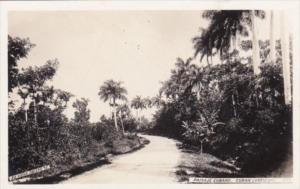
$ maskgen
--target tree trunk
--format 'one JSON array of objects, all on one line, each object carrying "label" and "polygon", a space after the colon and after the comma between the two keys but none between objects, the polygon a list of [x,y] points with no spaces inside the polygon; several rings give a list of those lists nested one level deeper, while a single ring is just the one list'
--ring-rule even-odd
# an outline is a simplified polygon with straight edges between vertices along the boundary
[{"label": "tree trunk", "polygon": [[27,132],[27,139],[30,140],[29,136],[30,128],[29,129],[30,125],[26,123],[28,122],[28,111],[26,105],[26,100],[24,97],[23,101],[25,113],[25,124],[27,125],[26,129],[27,129],[26,134]]},{"label": "tree trunk", "polygon": [[139,117],[139,122],[141,125],[141,116],[142,110],[140,110]]},{"label": "tree trunk", "polygon": [[33,104],[34,108],[33,106],[34,110],[34,122],[37,126],[37,106],[36,108],[37,105],[35,97],[34,96],[33,102],[34,106]]},{"label": "tree trunk", "polygon": [[[233,53],[236,49],[237,51],[236,37],[232,36],[230,42],[230,49],[229,53]],[[234,96],[234,92],[235,92],[234,90],[232,96],[231,94],[232,99],[232,103],[234,116],[235,118],[237,117],[236,104]],[[232,76],[232,72],[230,72],[231,77]],[[237,35],[236,33],[235,35]],[[231,68],[231,65],[230,66]]]},{"label": "tree trunk", "polygon": [[274,31],[274,14],[272,9],[270,12],[270,59],[271,63],[275,64],[276,62],[276,57],[275,46]]},{"label": "tree trunk", "polygon": [[258,109],[259,105],[259,92],[257,91],[256,90],[255,95],[256,106]]},{"label": "tree trunk", "polygon": [[210,65],[209,60],[208,54],[206,58],[207,60],[206,59],[207,63],[207,67],[208,66]]},{"label": "tree trunk", "polygon": [[230,41],[229,53],[235,52],[233,51],[236,50],[236,38],[233,36],[231,36]]},{"label": "tree trunk", "polygon": [[136,116],[137,126],[136,128],[138,131],[139,127],[139,109],[136,109]]},{"label": "tree trunk", "polygon": [[290,104],[291,102],[291,87],[290,72],[289,53],[289,34],[287,30],[285,29],[288,27],[286,23],[287,21],[285,17],[286,17],[286,15],[282,10],[281,15],[281,42],[282,60],[283,77],[284,81],[284,92],[285,102],[286,104]]},{"label": "tree trunk", "polygon": [[36,101],[35,94],[33,94],[34,98],[33,97],[33,102],[34,106],[33,104],[34,108],[33,106],[34,110],[34,126],[36,130],[36,135],[37,145],[36,143],[37,148],[35,149],[39,150],[38,146],[39,147],[40,138],[39,135],[39,130],[37,120],[37,105]]},{"label": "tree trunk", "polygon": [[50,140],[50,121],[51,120],[47,119],[47,127],[48,125],[47,131],[48,137],[47,135],[48,141],[47,149],[50,150],[50,145],[49,145],[51,141]]},{"label": "tree trunk", "polygon": [[236,119],[237,116],[236,103],[235,101],[234,94],[232,94],[232,100],[233,110],[234,116]]},{"label": "tree trunk", "polygon": [[[235,94],[236,96],[235,96],[236,98],[235,99],[237,100],[235,102],[236,103],[236,112],[237,112],[237,114],[238,114],[239,111],[238,111],[239,109],[240,100],[239,100],[239,93],[238,90],[235,90]],[[237,115],[237,116],[239,116]]]},{"label": "tree trunk", "polygon": [[115,107],[113,111],[114,115],[114,120],[116,131],[120,130],[118,128],[117,121]]},{"label": "tree trunk", "polygon": [[260,73],[260,67],[259,69],[260,63],[259,46],[258,40],[256,34],[257,36],[257,30],[255,24],[255,12],[253,9],[252,14],[252,19],[251,17],[252,26],[252,56],[253,66],[254,74],[256,75]]},{"label": "tree trunk", "polygon": [[240,42],[241,44],[240,39],[241,41],[240,37],[241,38],[239,34],[236,32],[235,46],[237,51],[240,51]]},{"label": "tree trunk", "polygon": [[25,120],[26,124],[28,120],[28,116],[27,109],[25,109]]},{"label": "tree trunk", "polygon": [[203,143],[204,142],[200,141],[200,153],[202,156],[203,152]]},{"label": "tree trunk", "polygon": [[123,121],[122,116],[120,116],[120,118],[122,130],[123,135],[125,135],[125,133]]},{"label": "tree trunk", "polygon": [[24,111],[25,115],[25,121],[27,124],[28,118],[27,108],[25,107],[26,105],[26,101],[24,97],[23,101],[24,109],[25,113]]},{"label": "tree trunk", "polygon": [[117,123],[116,109],[115,99],[113,99],[113,111],[114,119],[115,127],[116,131],[119,131]]}]

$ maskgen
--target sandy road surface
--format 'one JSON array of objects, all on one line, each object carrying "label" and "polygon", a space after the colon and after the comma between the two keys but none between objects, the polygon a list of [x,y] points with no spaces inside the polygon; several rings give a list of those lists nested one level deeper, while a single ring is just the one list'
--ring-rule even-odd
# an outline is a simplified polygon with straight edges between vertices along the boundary
[{"label": "sandy road surface", "polygon": [[175,169],[179,162],[181,152],[177,149],[176,145],[176,141],[163,137],[155,136],[141,135],[151,141],[150,143],[143,148],[135,152],[114,157],[112,161],[112,164],[106,165],[100,167],[71,178],[61,183],[64,184],[96,184],[124,184],[149,183],[153,184],[172,183],[176,183],[177,181],[175,174]]}]

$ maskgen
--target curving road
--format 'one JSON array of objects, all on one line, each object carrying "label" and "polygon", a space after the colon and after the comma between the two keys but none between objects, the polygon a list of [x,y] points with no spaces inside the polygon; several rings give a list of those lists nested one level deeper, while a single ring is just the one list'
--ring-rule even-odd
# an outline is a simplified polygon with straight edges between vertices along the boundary
[{"label": "curving road", "polygon": [[175,169],[179,162],[181,152],[177,149],[176,145],[176,141],[163,137],[155,136],[141,135],[151,141],[150,143],[140,150],[132,153],[116,156],[112,159],[112,164],[106,165],[100,167],[71,178],[61,183],[65,184],[125,184],[150,183],[154,184],[171,183],[176,183],[177,181],[175,174]]}]

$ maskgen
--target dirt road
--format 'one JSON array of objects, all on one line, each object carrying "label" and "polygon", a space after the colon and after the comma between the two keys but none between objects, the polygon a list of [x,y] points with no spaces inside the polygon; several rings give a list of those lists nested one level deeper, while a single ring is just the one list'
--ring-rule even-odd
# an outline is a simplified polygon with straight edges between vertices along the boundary
[{"label": "dirt road", "polygon": [[180,160],[180,152],[176,146],[176,141],[163,137],[155,136],[143,135],[142,136],[150,140],[150,144],[147,145],[142,149],[135,152],[114,157],[112,161],[112,164],[106,165],[100,167],[71,178],[61,183],[64,184],[80,184],[78,183],[87,184],[119,184],[117,183],[123,184],[150,183],[154,184],[171,183],[176,183],[177,181],[175,174],[175,169],[178,164]]}]

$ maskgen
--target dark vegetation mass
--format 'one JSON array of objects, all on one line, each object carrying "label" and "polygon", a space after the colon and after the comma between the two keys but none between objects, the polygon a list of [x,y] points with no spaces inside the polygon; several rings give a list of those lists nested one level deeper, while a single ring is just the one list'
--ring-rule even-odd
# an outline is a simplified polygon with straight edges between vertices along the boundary
[{"label": "dark vegetation mass", "polygon": [[[177,138],[187,146],[197,147],[201,151],[215,155],[241,168],[241,173],[245,176],[262,176],[272,172],[288,159],[291,161],[292,153],[292,105],[285,102],[284,80],[283,69],[281,41],[276,41],[276,60],[270,60],[270,40],[259,41],[260,67],[260,73],[254,73],[253,66],[253,57],[245,58],[239,56],[239,52],[251,50],[254,42],[250,40],[241,40],[239,44],[232,45],[231,40],[236,38],[237,34],[241,36],[248,36],[249,31],[243,26],[251,23],[251,16],[256,16],[260,19],[265,17],[263,11],[218,11],[205,11],[202,16],[210,21],[209,27],[202,30],[201,36],[194,38],[195,56],[200,55],[201,64],[192,64],[193,57],[185,61],[179,58],[171,72],[170,78],[163,83],[159,95],[161,100],[158,110],[154,116],[152,133]],[[213,58],[218,52],[220,57],[220,63],[214,65]],[[201,60],[207,56],[206,64]],[[292,65],[292,58],[288,64]]]},{"label": "dark vegetation mass", "polygon": [[[254,76],[250,67],[239,62],[234,62],[226,64],[201,68],[181,62],[176,66],[170,80],[167,80],[161,91],[167,95],[166,101],[156,113],[154,116],[154,127],[152,131],[157,134],[170,136],[182,140],[186,145],[203,146],[204,151],[233,162],[243,170],[249,174],[261,173],[261,171],[272,170],[291,155],[292,139],[292,111],[291,106],[285,105],[283,94],[281,68],[278,64],[274,66],[266,64],[261,67],[261,75]],[[187,79],[185,83],[177,82],[178,77],[184,77]],[[193,84],[194,81],[188,78],[196,78],[201,77],[201,81]],[[200,91],[194,91],[193,87],[201,87]],[[172,91],[172,96],[168,96],[168,90]]]},{"label": "dark vegetation mass", "polygon": [[[93,163],[104,157],[108,154],[122,154],[140,148],[143,144],[143,140],[135,134],[138,128],[136,119],[131,115],[131,111],[126,104],[117,104],[116,100],[125,100],[126,89],[122,87],[120,82],[116,82],[112,80],[106,81],[100,89],[99,96],[105,101],[109,100],[114,111],[111,117],[102,116],[98,122],[94,123],[90,123],[90,111],[88,107],[89,100],[84,98],[76,99],[71,105],[75,109],[74,118],[68,119],[63,112],[68,107],[70,99],[74,97],[71,93],[52,87],[49,82],[54,77],[59,66],[58,59],[50,60],[41,66],[30,66],[26,68],[21,68],[18,64],[22,58],[26,58],[30,51],[35,45],[31,43],[29,39],[24,39],[8,36],[9,94],[9,120],[8,124],[9,130],[9,175],[14,175],[29,170],[47,165],[50,165],[51,169],[48,176],[57,174]],[[23,101],[20,107],[15,100],[17,95]],[[121,133],[119,127],[123,128]]]}]

